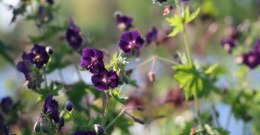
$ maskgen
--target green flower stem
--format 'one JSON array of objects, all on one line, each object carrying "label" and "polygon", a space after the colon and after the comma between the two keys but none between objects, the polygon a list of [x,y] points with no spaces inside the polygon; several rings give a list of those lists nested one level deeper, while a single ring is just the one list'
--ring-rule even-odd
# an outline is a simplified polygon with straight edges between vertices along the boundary
[{"label": "green flower stem", "polygon": [[136,66],[135,69],[143,66],[153,60],[153,58],[150,58],[145,61]]},{"label": "green flower stem", "polygon": [[180,64],[174,61],[169,60],[158,56],[156,56],[157,59],[174,65],[178,65]]},{"label": "green flower stem", "polygon": [[105,125],[107,117],[108,109],[110,98],[109,92],[105,92],[106,98],[107,99],[105,108],[104,113],[104,115],[102,123],[102,127],[105,127]]},{"label": "green flower stem", "polygon": [[77,125],[79,127],[81,126],[77,124],[73,117],[70,113],[71,112],[66,111],[69,115],[73,123]]},{"label": "green flower stem", "polygon": [[123,51],[121,50],[118,56],[120,57],[122,55]]},{"label": "green flower stem", "polygon": [[178,0],[175,0],[175,4],[177,9],[177,12],[180,12],[180,9],[178,4],[179,4]]},{"label": "green flower stem", "polygon": [[72,60],[77,73],[79,80],[80,81],[82,81],[82,78],[79,72],[79,69],[76,62],[75,61],[76,57],[75,59],[75,55],[71,58],[74,58]]},{"label": "green flower stem", "polygon": [[113,121],[109,123],[109,125],[105,127],[105,130],[107,130],[119,117],[123,114],[125,110],[123,108],[121,111]]},{"label": "green flower stem", "polygon": [[[195,104],[198,115],[198,120],[201,127],[201,128],[205,127],[203,125],[201,114],[199,107],[198,96],[197,95],[197,91],[193,92]],[[204,134],[204,132],[201,133]]]},{"label": "green flower stem", "polygon": [[44,79],[45,83],[45,87],[48,89],[47,81],[46,72],[46,67],[44,65],[43,69]]},{"label": "green flower stem", "polygon": [[193,63],[191,55],[191,51],[190,46],[188,40],[187,34],[185,26],[185,24],[183,24],[183,29],[184,27],[183,31],[185,44],[188,57],[188,61],[190,62],[187,62],[191,65],[193,65]]}]

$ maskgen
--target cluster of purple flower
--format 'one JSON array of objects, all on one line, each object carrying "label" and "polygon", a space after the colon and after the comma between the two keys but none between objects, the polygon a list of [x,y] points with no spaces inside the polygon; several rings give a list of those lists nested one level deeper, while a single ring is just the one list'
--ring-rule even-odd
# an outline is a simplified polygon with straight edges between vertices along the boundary
[{"label": "cluster of purple flower", "polygon": [[96,89],[101,91],[108,90],[110,86],[112,88],[118,87],[117,86],[119,82],[119,78],[115,71],[112,70],[108,72],[105,68],[104,66],[103,57],[104,59],[104,54],[102,51],[94,49],[89,48],[83,50],[82,55],[81,64],[82,68],[86,68],[88,70],[92,73],[93,73],[92,79],[92,83],[94,84]]},{"label": "cluster of purple flower", "polygon": [[17,67],[18,71],[22,72],[25,76],[26,81],[27,81],[32,85],[30,88],[34,89],[35,87],[40,85],[41,80],[37,79],[35,75],[31,70],[32,67],[34,66],[40,69],[41,68],[46,64],[48,63],[50,56],[53,52],[51,48],[49,47],[42,46],[37,44],[35,44],[33,48],[32,48],[30,53],[28,54],[25,52],[23,52],[22,59],[17,65]]},{"label": "cluster of purple flower", "polygon": [[[59,105],[57,101],[54,98],[53,100],[53,95],[48,95],[50,96],[46,97],[45,102],[43,106],[43,114],[39,117],[43,120],[40,122],[40,118],[35,124],[35,126],[34,128],[35,132],[39,132],[42,127],[43,132],[47,133],[50,130],[48,125],[50,124],[48,123],[54,121],[58,127],[58,128],[62,128],[64,125],[64,116],[63,118],[64,113],[60,113],[59,109]],[[73,105],[70,101],[66,101],[64,104],[67,111],[71,111],[73,109]],[[51,120],[49,121],[47,119],[47,118]],[[63,109],[62,107],[61,109]]]}]

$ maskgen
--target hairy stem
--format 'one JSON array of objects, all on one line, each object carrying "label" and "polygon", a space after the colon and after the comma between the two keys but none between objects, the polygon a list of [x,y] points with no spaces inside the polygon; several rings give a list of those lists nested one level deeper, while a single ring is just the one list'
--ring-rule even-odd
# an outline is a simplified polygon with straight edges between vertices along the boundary
[{"label": "hairy stem", "polygon": [[123,114],[125,110],[123,108],[121,111],[113,121],[109,123],[109,125],[105,127],[105,130],[107,130],[119,117]]},{"label": "hairy stem", "polygon": [[108,92],[105,92],[106,98],[107,99],[105,108],[104,113],[104,115],[102,123],[102,127],[105,127],[105,125],[107,117],[108,109],[110,98],[110,96]]},{"label": "hairy stem", "polygon": [[47,79],[46,74],[46,67],[44,65],[43,69],[44,79],[45,83],[45,87],[48,89]]},{"label": "hairy stem", "polygon": [[[197,95],[197,91],[196,91],[194,92],[193,92],[195,104],[198,116],[198,120],[201,127],[203,128],[203,124],[201,114],[199,107],[198,96]],[[203,133],[203,132],[202,131],[202,133]]]},{"label": "hairy stem", "polygon": [[169,60],[158,56],[156,56],[157,59],[174,65],[179,65],[179,63],[174,61]]},{"label": "hairy stem", "polygon": [[183,31],[185,44],[187,53],[188,59],[189,62],[187,62],[191,65],[193,65],[193,63],[191,55],[191,51],[190,46],[188,40],[187,32],[186,31],[185,24],[183,24],[183,29],[184,27]]}]

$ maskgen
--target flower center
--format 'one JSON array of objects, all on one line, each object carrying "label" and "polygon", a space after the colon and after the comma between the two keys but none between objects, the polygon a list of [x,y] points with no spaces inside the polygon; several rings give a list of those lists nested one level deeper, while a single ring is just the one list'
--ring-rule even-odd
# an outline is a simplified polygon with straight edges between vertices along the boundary
[{"label": "flower center", "polygon": [[106,76],[104,76],[102,80],[107,86],[110,82],[110,79]]},{"label": "flower center", "polygon": [[44,60],[40,57],[42,56],[38,54],[38,55],[35,56],[34,61],[39,62],[43,61]]},{"label": "flower center", "polygon": [[251,63],[254,63],[255,61],[255,57],[253,56],[249,56],[248,60],[250,64]]}]

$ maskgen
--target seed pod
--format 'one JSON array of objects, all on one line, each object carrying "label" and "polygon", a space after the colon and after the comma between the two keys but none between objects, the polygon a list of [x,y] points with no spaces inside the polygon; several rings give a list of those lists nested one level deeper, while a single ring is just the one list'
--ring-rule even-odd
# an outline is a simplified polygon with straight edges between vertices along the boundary
[{"label": "seed pod", "polygon": [[129,82],[129,80],[126,75],[125,77],[124,75],[123,79],[126,84],[130,83]]},{"label": "seed pod", "polygon": [[104,132],[104,131],[103,127],[97,124],[94,124],[94,128],[97,134],[103,134]]},{"label": "seed pod", "polygon": [[65,101],[65,106],[66,110],[71,111],[73,108],[73,104],[69,101]]},{"label": "seed pod", "polygon": [[43,118],[42,127],[43,132],[46,133],[49,131],[49,122],[45,119],[47,118]]},{"label": "seed pod", "polygon": [[34,130],[35,132],[39,132],[41,129],[41,123],[38,121],[37,121],[34,126]]},{"label": "seed pod", "polygon": [[154,72],[150,71],[148,75],[151,82],[154,83],[155,81],[155,76]]},{"label": "seed pod", "polygon": [[63,127],[64,125],[64,117],[61,117],[59,120],[59,128]]},{"label": "seed pod", "polygon": [[46,52],[50,55],[54,54],[53,53],[53,49],[49,46],[47,47],[46,48]]},{"label": "seed pod", "polygon": [[130,75],[133,71],[133,69],[129,69],[126,71],[126,75]]}]

